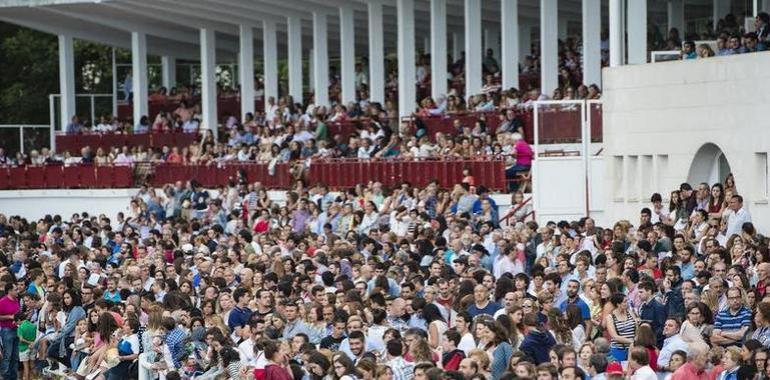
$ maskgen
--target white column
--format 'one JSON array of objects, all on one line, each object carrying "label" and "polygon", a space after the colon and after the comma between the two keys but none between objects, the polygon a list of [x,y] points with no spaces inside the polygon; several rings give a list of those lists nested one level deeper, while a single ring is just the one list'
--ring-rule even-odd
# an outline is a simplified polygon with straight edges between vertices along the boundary
[{"label": "white column", "polygon": [[353,8],[349,6],[343,6],[339,8],[340,26],[340,55],[341,63],[340,67],[341,79],[341,99],[344,104],[351,102],[355,102],[356,98],[355,77],[355,29]]},{"label": "white column", "polygon": [[668,28],[665,34],[667,36],[669,31],[673,28],[677,28],[679,32],[680,37],[684,37],[684,0],[668,0],[667,8]]},{"label": "white column", "polygon": [[431,51],[431,37],[425,36],[423,39],[423,54],[429,54]]},{"label": "white column", "polygon": [[431,94],[434,99],[437,99],[439,95],[446,95],[448,86],[447,81],[447,41],[446,18],[447,13],[446,8],[446,0],[431,0],[431,33],[430,44],[431,64]]},{"label": "white column", "polygon": [[288,41],[288,63],[289,95],[291,95],[295,103],[302,103],[303,97],[303,84],[302,61],[302,40],[301,19],[295,16],[287,17]]},{"label": "white column", "polygon": [[465,66],[465,80],[466,88],[465,94],[466,98],[472,95],[479,94],[482,86],[482,63],[483,51],[481,29],[481,0],[464,0],[465,12]]},{"label": "white column", "polygon": [[321,106],[329,106],[328,89],[329,68],[328,61],[327,13],[313,12],[313,46],[314,58],[313,62],[314,66],[314,82],[315,104]]},{"label": "white column", "polygon": [[278,96],[278,76],[277,53],[276,25],[274,21],[268,20],[263,20],[263,56],[265,95],[265,105],[267,101],[271,96],[277,100]]},{"label": "white column", "polygon": [[531,48],[532,42],[532,33],[533,25],[528,23],[522,23],[518,25],[519,30],[520,40],[519,62],[523,64],[525,61],[526,57],[532,54]]},{"label": "white column", "polygon": [[601,86],[601,0],[582,0],[582,32],[583,54],[583,83],[587,85],[596,84]]},{"label": "white column", "polygon": [[416,79],[415,68],[415,34],[414,11],[414,0],[397,0],[398,50],[398,67],[399,117],[409,116],[416,109],[416,92],[415,83]]},{"label": "white column", "polygon": [[384,68],[383,11],[381,0],[368,0],[369,61],[369,83],[370,101],[375,102],[384,103],[385,98],[384,89],[384,83],[385,79]]},{"label": "white column", "polygon": [[558,38],[561,40],[565,40],[568,36],[568,19],[564,16],[558,18]]},{"label": "white column", "polygon": [[314,69],[315,71],[314,62],[314,49],[310,48],[308,54],[308,70],[309,76],[308,81],[309,79],[309,88],[313,88],[315,82],[315,78]]},{"label": "white column", "polygon": [[464,50],[465,45],[464,40],[464,34],[461,32],[452,32],[452,58],[454,62],[460,59],[461,54]]},{"label": "white column", "polygon": [[719,19],[723,19],[726,15],[730,13],[731,7],[730,0],[712,0],[713,23],[713,27],[716,31],[717,24]]},{"label": "white column", "polygon": [[627,2],[627,19],[628,41],[628,64],[642,64],[647,62],[647,0],[636,0]]},{"label": "white column", "polygon": [[216,139],[218,135],[218,128],[216,82],[216,38],[214,29],[200,28],[201,84],[202,122],[201,128],[211,130]]},{"label": "white column", "polygon": [[176,62],[175,57],[169,56],[161,56],[162,76],[162,85],[168,90],[175,86],[176,78]]},{"label": "white column", "polygon": [[518,69],[520,48],[520,41],[518,9],[518,0],[501,0],[501,20],[505,20],[501,24],[501,56],[502,84],[502,89],[519,88],[519,73]]},{"label": "white column", "polygon": [[500,59],[500,30],[495,26],[493,27],[489,27],[484,29],[484,57],[488,49],[493,49],[493,56],[499,65]]},{"label": "white column", "polygon": [[133,115],[134,123],[138,123],[142,116],[148,115],[148,92],[147,69],[147,52],[146,35],[142,32],[132,32],[132,63]]},{"label": "white column", "polygon": [[248,113],[253,113],[255,109],[254,67],[254,51],[253,47],[254,35],[252,26],[241,24],[239,27],[240,36],[239,67],[239,75],[241,86],[241,116],[243,117]]},{"label": "white column", "polygon": [[558,11],[557,2],[552,0],[541,0],[540,13],[541,65],[541,90],[544,95],[551,96],[553,90],[558,87],[558,21],[557,23]]},{"label": "white column", "polygon": [[74,66],[74,57],[73,38],[69,35],[58,35],[59,57],[59,72],[60,100],[61,130],[66,131],[67,126],[71,121],[72,117],[76,115],[76,106]]},{"label": "white column", "polygon": [[622,4],[623,0],[609,0],[609,42],[610,66],[613,67],[619,66],[623,64],[623,49],[624,31],[622,27],[622,20],[623,16],[622,9]]}]

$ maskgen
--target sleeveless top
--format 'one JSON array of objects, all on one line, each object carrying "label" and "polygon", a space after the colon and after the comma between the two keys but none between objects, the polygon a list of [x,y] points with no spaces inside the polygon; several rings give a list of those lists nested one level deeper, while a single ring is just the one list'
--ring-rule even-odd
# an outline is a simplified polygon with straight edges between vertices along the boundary
[{"label": "sleeveless top", "polygon": [[[616,315],[613,313],[611,314],[614,326],[616,331],[619,336],[633,340],[635,336],[636,330],[636,321],[628,314],[627,319],[622,321],[617,319]],[[628,348],[630,345],[620,343],[613,339],[611,342],[611,347],[615,348],[624,349]]]}]

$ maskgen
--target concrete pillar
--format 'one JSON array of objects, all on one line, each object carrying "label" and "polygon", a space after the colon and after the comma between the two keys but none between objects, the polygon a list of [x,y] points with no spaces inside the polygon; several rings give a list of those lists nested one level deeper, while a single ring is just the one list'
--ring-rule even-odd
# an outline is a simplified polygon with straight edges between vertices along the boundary
[{"label": "concrete pillar", "polygon": [[265,105],[270,97],[274,97],[277,101],[279,95],[277,55],[277,48],[276,25],[274,21],[264,20],[263,23],[263,57],[265,96]]},{"label": "concrete pillar", "polygon": [[464,38],[464,34],[461,32],[452,32],[452,57],[453,61],[460,60],[461,54],[464,50],[465,45]]},{"label": "concrete pillar", "polygon": [[369,83],[370,101],[375,102],[384,103],[385,98],[384,89],[385,78],[384,69],[384,51],[383,28],[383,9],[381,0],[368,0],[368,30],[369,34],[368,38],[369,44]]},{"label": "concrete pillar", "polygon": [[289,95],[291,95],[295,103],[302,103],[303,99],[303,82],[302,59],[302,39],[301,18],[294,16],[287,17],[288,41],[288,63]]},{"label": "concrete pillar", "polygon": [[541,0],[540,13],[541,65],[541,90],[544,95],[551,96],[553,90],[558,87],[558,21],[557,23],[558,11],[557,2],[552,0]]},{"label": "concrete pillar", "polygon": [[132,86],[133,92],[133,115],[134,123],[138,123],[142,116],[148,116],[148,91],[147,68],[147,50],[146,35],[142,32],[131,32],[132,42],[132,74],[133,82]]},{"label": "concrete pillar", "polygon": [[319,106],[329,106],[328,89],[329,68],[328,59],[327,13],[313,12],[313,49],[314,55],[313,59],[314,69],[314,82],[315,104]]},{"label": "concrete pillar", "polygon": [[623,49],[624,31],[622,27],[622,20],[623,16],[622,7],[623,0],[609,0],[609,39],[610,44],[609,48],[610,60],[610,66],[613,67],[619,66],[623,64]]},{"label": "concrete pillar", "polygon": [[339,7],[340,27],[340,50],[341,64],[340,68],[341,76],[341,97],[342,103],[356,102],[355,73],[355,28],[353,7],[348,6]]},{"label": "concrete pillar", "polygon": [[308,59],[309,87],[313,88],[315,82],[315,78],[314,71],[315,70],[314,63],[314,51],[311,47],[311,49],[309,49]]},{"label": "concrete pillar", "polygon": [[446,95],[448,86],[447,81],[447,53],[446,7],[446,0],[431,0],[431,42],[430,46],[431,60],[431,94],[434,99],[437,99],[439,95]]},{"label": "concrete pillar", "polygon": [[523,64],[527,56],[531,55],[532,33],[533,25],[528,23],[522,23],[518,25],[519,31],[520,41],[519,39],[520,44],[519,61]]},{"label": "concrete pillar", "polygon": [[518,16],[518,0],[501,0],[501,19],[504,20],[501,24],[501,37],[502,41],[501,48],[501,60],[500,62],[502,74],[502,89],[509,89],[513,87],[519,88],[519,75],[518,66],[520,58],[520,48],[519,44],[520,38]]},{"label": "concrete pillar", "polygon": [[201,81],[202,129],[210,129],[216,138],[218,134],[216,72],[216,49],[215,30],[203,28],[200,31]]},{"label": "concrete pillar", "polygon": [[61,131],[66,131],[67,125],[71,122],[71,118],[76,115],[76,106],[74,66],[74,55],[73,40],[72,36],[66,35],[58,35],[59,49],[59,73],[61,121]]},{"label": "concrete pillar", "polygon": [[726,15],[730,13],[731,9],[731,0],[712,0],[713,26],[714,30],[716,30],[717,24],[719,19],[723,19]]},{"label": "concrete pillar", "polygon": [[169,56],[161,56],[162,76],[162,85],[168,90],[175,86],[176,82],[176,62],[175,57]]},{"label": "concrete pillar", "polygon": [[647,0],[636,0],[627,2],[627,18],[628,40],[628,64],[642,64],[647,62]]},{"label": "concrete pillar", "polygon": [[241,85],[241,116],[243,117],[248,113],[253,113],[255,109],[254,67],[254,54],[253,47],[254,35],[252,25],[245,25],[241,24],[239,27],[240,37],[239,66],[239,77]]},{"label": "concrete pillar", "polygon": [[473,95],[479,94],[482,86],[482,58],[484,54],[483,50],[481,30],[481,0],[464,0],[465,12],[465,85],[466,83],[465,94],[466,98]]},{"label": "concrete pillar", "polygon": [[484,56],[486,56],[486,52],[489,48],[493,50],[493,56],[499,65],[500,62],[500,49],[501,51],[500,42],[500,30],[496,26],[492,26],[484,29]]},{"label": "concrete pillar", "polygon": [[583,61],[583,83],[588,85],[595,84],[601,86],[601,0],[582,0],[582,25]]},{"label": "concrete pillar", "polygon": [[414,0],[397,0],[398,52],[398,67],[399,117],[409,116],[416,109],[416,92],[415,83],[416,79],[415,68],[415,35],[414,12]]},{"label": "concrete pillar", "polygon": [[677,28],[679,32],[680,37],[684,38],[684,0],[669,0],[667,6],[668,29],[665,34],[666,37],[669,31],[673,28]]}]

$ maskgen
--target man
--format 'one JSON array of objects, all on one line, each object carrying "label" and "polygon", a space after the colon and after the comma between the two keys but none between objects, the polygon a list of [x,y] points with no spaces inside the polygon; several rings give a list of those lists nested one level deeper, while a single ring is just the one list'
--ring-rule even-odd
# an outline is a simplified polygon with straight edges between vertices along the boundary
[{"label": "man", "polygon": [[320,348],[327,349],[334,352],[340,349],[340,345],[345,338],[344,334],[346,326],[346,323],[344,319],[339,318],[334,320],[332,329],[331,333],[322,339],[320,343]]},{"label": "man", "polygon": [[463,311],[458,313],[455,319],[455,327],[461,337],[460,343],[458,344],[458,348],[464,352],[467,357],[472,349],[477,347],[473,336],[470,331],[470,327],[473,321],[473,319],[467,312]]},{"label": "man", "polygon": [[646,347],[636,346],[631,349],[629,353],[628,369],[631,374],[630,380],[657,380],[658,377],[654,370],[650,367],[650,358]]},{"label": "man", "polygon": [[523,317],[523,321],[526,331],[526,335],[520,347],[520,350],[528,355],[534,360],[535,364],[539,364],[550,361],[549,352],[552,346],[556,344],[555,340],[552,334],[548,332],[544,332],[539,329],[538,316],[536,313],[528,313]]},{"label": "man", "polygon": [[577,354],[574,349],[570,346],[563,346],[556,350],[557,355],[560,368],[573,367],[577,365]]},{"label": "man", "polygon": [[709,379],[709,377],[705,370],[710,355],[708,345],[702,342],[699,342],[691,344],[687,358],[687,363],[683,364],[670,378],[672,380],[704,380]]},{"label": "man", "polygon": [[367,351],[365,350],[366,344],[366,337],[362,331],[354,331],[350,333],[348,340],[349,344],[349,352],[345,352],[355,364],[361,359],[364,358]]},{"label": "man", "polygon": [[233,333],[233,336],[242,336],[240,331],[243,326],[247,324],[253,312],[247,307],[250,297],[249,291],[244,288],[237,288],[233,293],[233,298],[236,303],[235,307],[230,312],[228,320],[228,326]]},{"label": "man", "polygon": [[241,366],[247,366],[256,367],[257,362],[257,358],[255,354],[254,345],[256,341],[258,327],[258,323],[256,320],[252,320],[240,329],[240,335],[243,340],[237,347],[237,351],[239,352]]},{"label": "man", "polygon": [[608,362],[606,355],[602,354],[592,354],[589,360],[588,374],[592,380],[606,380],[606,373]]},{"label": "man", "polygon": [[591,331],[592,323],[590,309],[584,300],[579,296],[580,282],[573,279],[568,281],[567,288],[567,299],[560,304],[560,310],[565,313],[569,305],[575,305],[579,307],[581,312],[581,315],[585,324],[585,331]]},{"label": "man", "polygon": [[492,317],[496,320],[498,316],[502,315],[506,315],[513,312],[516,305],[517,299],[515,292],[511,291],[506,293],[503,300],[504,304],[503,308],[495,312],[494,316]]},{"label": "man", "polygon": [[0,362],[0,378],[8,380],[16,380],[17,376],[19,359],[19,339],[17,335],[17,326],[13,317],[22,309],[18,297],[18,290],[14,282],[8,282],[4,287],[6,295],[0,299],[0,341],[2,344],[2,358]]},{"label": "man", "polygon": [[406,306],[406,301],[400,297],[393,300],[388,308],[388,313],[387,320],[390,325],[401,333],[404,333],[409,327],[407,322],[404,318]]},{"label": "man", "polygon": [[767,287],[770,283],[770,263],[758,263],[756,272],[757,270],[758,281],[756,287],[757,290],[763,298],[767,295]]},{"label": "man", "polygon": [[664,340],[664,324],[666,320],[665,308],[655,299],[656,287],[654,283],[650,281],[644,281],[638,285],[638,291],[639,299],[641,303],[639,309],[638,314],[641,320],[649,322],[652,329],[656,335],[657,345],[659,348],[663,346]]},{"label": "man", "polygon": [[724,346],[742,345],[745,334],[752,325],[752,312],[743,304],[742,291],[738,288],[730,288],[727,292],[729,306],[727,310],[722,311],[717,314],[715,319],[714,328],[710,339],[712,344],[716,344]]},{"label": "man", "polygon": [[479,369],[478,363],[474,360],[470,358],[464,358],[460,363],[459,368],[459,372],[463,374],[467,380],[474,375],[478,373]]},{"label": "man", "polygon": [[561,380],[585,380],[586,376],[585,372],[581,369],[575,366],[567,367],[562,368],[561,373]]},{"label": "man", "polygon": [[669,371],[668,365],[670,361],[671,355],[675,352],[680,350],[685,352],[689,352],[687,343],[682,339],[679,333],[680,329],[680,322],[674,318],[668,318],[665,322],[663,332],[665,339],[657,360],[657,365],[660,371]]},{"label": "man", "polygon": [[664,305],[666,310],[666,314],[669,318],[673,317],[684,318],[684,301],[681,289],[682,285],[681,270],[678,266],[670,266],[666,269],[665,278],[663,282],[665,300]]},{"label": "man", "polygon": [[[362,355],[362,351],[367,352],[382,352],[385,348],[382,343],[372,339],[366,339],[363,322],[361,318],[353,315],[347,322],[348,337],[341,342],[338,350],[348,355],[353,361],[355,357]],[[363,346],[359,349],[357,346],[363,342]],[[354,337],[360,337],[358,342]]]},{"label": "man", "polygon": [[489,300],[489,291],[487,287],[482,284],[477,284],[474,289],[474,297],[475,303],[468,307],[468,314],[473,318],[482,314],[486,314],[492,316],[494,313],[502,307],[498,304]]},{"label": "man", "polygon": [[390,368],[393,373],[392,380],[409,380],[416,376],[416,372],[414,364],[405,361],[402,356],[403,352],[403,343],[399,340],[394,339],[387,342],[386,347],[386,359],[385,364]]},{"label": "man", "polygon": [[164,317],[162,320],[162,327],[167,331],[165,339],[165,344],[168,348],[171,355],[170,361],[172,361],[176,369],[180,368],[182,364],[181,360],[185,358],[186,350],[185,342],[188,336],[187,332],[171,317]]},{"label": "man", "polygon": [[728,204],[730,211],[727,215],[727,226],[725,236],[728,238],[735,234],[741,234],[743,224],[752,221],[750,213],[743,207],[743,198],[739,195],[733,195]]},{"label": "man", "polygon": [[306,324],[302,319],[298,318],[298,305],[291,302],[287,302],[284,306],[284,315],[286,319],[286,325],[283,331],[283,339],[290,339],[295,335],[300,333],[309,334],[308,328]]}]

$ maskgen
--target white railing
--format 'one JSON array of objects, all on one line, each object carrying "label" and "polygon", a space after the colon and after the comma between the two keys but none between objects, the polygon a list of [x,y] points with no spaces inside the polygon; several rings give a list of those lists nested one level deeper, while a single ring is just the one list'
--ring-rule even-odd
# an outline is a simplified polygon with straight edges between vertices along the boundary
[{"label": "white railing", "polygon": [[[115,110],[115,100],[113,94],[75,94],[76,98],[87,98],[89,102],[90,117],[90,121],[95,124],[97,120],[96,103],[96,99],[110,99],[111,110]],[[56,105],[60,103],[61,94],[49,94],[49,105],[51,121],[51,126],[55,132],[56,129],[56,124],[58,120],[56,112]],[[60,126],[63,130],[66,126]]]},{"label": "white railing", "polygon": [[681,50],[669,50],[665,51],[650,51],[650,59],[651,63],[660,62],[673,61],[681,59]]},{"label": "white railing", "polygon": [[[20,151],[23,155],[26,152],[25,147],[25,129],[47,129],[51,127],[48,125],[33,125],[11,124],[0,124],[0,129],[19,129],[19,145]],[[52,148],[55,144],[55,138],[54,134],[51,134],[49,143]]]}]

